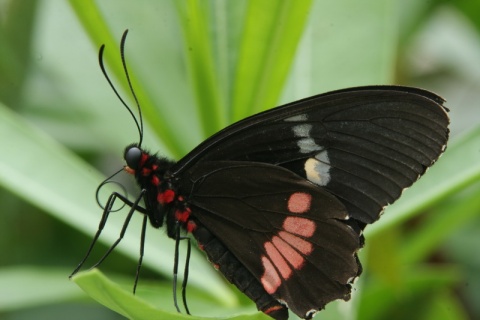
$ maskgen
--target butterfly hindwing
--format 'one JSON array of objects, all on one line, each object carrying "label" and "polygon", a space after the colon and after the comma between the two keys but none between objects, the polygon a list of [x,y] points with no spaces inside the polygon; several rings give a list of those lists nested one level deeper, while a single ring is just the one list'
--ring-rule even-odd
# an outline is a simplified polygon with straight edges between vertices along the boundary
[{"label": "butterfly hindwing", "polygon": [[284,301],[293,312],[308,318],[312,310],[320,310],[329,302],[336,299],[348,299],[350,294],[350,283],[359,273],[361,269],[355,254],[363,243],[358,231],[346,222],[349,216],[343,204],[330,194],[287,169],[269,164],[238,161],[207,161],[194,166],[189,172],[189,182],[182,185],[182,189],[190,190],[188,201],[194,218],[224,244],[227,249],[248,269],[254,278],[261,283],[264,290],[278,300]]}]

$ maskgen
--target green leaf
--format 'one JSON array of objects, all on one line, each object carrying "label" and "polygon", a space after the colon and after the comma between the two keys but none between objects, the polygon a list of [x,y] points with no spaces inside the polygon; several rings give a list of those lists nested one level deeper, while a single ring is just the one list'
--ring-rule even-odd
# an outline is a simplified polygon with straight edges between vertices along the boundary
[{"label": "green leaf", "polygon": [[293,61],[294,56],[300,37],[303,32],[309,10],[311,5],[311,1],[299,1],[289,0],[285,1],[265,0],[250,1],[244,19],[240,51],[236,68],[236,74],[232,100],[233,120],[239,120],[247,116],[272,107],[277,103]]},{"label": "green leaf", "polygon": [[435,297],[430,302],[425,310],[422,315],[422,319],[429,320],[435,320],[439,319],[446,320],[467,320],[471,318],[467,311],[463,309],[462,302],[458,296],[452,293],[445,290],[439,290]]},{"label": "green leaf", "polygon": [[21,266],[15,266],[0,268],[0,310],[3,312],[22,309],[40,305],[59,303],[65,301],[71,300],[80,296],[77,288],[67,281],[68,274],[68,270],[56,268],[45,268]]},{"label": "green leaf", "polygon": [[283,95],[282,101],[289,101],[332,90],[355,86],[374,84],[392,84],[395,80],[396,52],[398,41],[398,13],[397,3],[391,0],[381,1],[368,0],[364,1],[343,0],[341,1],[315,1],[309,14],[309,21],[301,40],[290,76],[286,90]]},{"label": "green leaf", "polygon": [[24,82],[27,77],[30,64],[30,60],[32,36],[32,31],[35,25],[35,18],[37,11],[38,3],[27,0],[17,0],[2,3],[2,14],[0,26],[0,98],[3,103],[14,106],[18,106],[19,97],[24,87]]},{"label": "green leaf", "polygon": [[[389,310],[399,310],[398,306],[404,306],[400,310],[412,305],[418,307],[418,301],[432,293],[443,290],[447,287],[452,287],[461,281],[461,275],[457,267],[449,266],[437,267],[422,266],[405,268],[401,276],[402,281],[400,285],[382,281],[373,281],[370,277],[370,287],[362,287],[363,292],[358,303],[358,319],[383,319],[390,318]],[[411,314],[416,311],[412,310],[409,312],[405,314]]]},{"label": "green leaf", "polygon": [[[107,307],[130,319],[140,320],[163,319],[233,319],[239,320],[244,319],[271,319],[263,314],[258,312],[254,314],[250,315],[223,317],[206,317],[192,316],[184,314],[180,314],[175,311],[166,311],[158,309],[148,302],[137,295],[134,295],[130,292],[124,289],[116,283],[109,280],[99,271],[95,269],[87,272],[81,272],[72,279],[76,283],[93,298]],[[171,296],[171,286],[169,283],[166,288],[162,288],[164,292],[168,292],[167,295]],[[167,299],[157,299],[163,305],[166,303]],[[203,303],[207,303],[211,300],[206,299]],[[213,305],[209,307],[216,308]]]},{"label": "green leaf", "polygon": [[477,181],[477,186],[469,189],[439,206],[424,219],[419,227],[415,228],[414,232],[410,232],[407,239],[405,239],[397,254],[403,263],[411,263],[422,260],[431,255],[433,251],[437,249],[439,244],[445,241],[456,231],[466,224],[472,222],[480,216],[480,186]]},{"label": "green leaf", "polygon": [[209,27],[209,18],[208,3],[196,0],[182,0],[176,2],[184,36],[185,53],[189,68],[191,82],[196,96],[198,112],[200,116],[200,122],[203,126],[204,136],[208,137],[223,128],[226,124],[225,107],[220,104],[225,101],[222,97],[221,85],[219,82],[219,75],[222,71],[215,68],[213,53],[213,48],[214,42],[208,31]]}]

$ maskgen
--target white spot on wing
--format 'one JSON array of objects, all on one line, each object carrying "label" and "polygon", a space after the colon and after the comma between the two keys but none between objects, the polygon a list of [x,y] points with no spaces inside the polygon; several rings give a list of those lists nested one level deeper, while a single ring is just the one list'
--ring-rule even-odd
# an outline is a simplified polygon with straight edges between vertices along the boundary
[{"label": "white spot on wing", "polygon": [[306,121],[307,119],[307,115],[305,114],[299,114],[301,115],[297,115],[287,118],[285,118],[284,121],[291,121],[295,122],[302,121]]},{"label": "white spot on wing", "polygon": [[312,125],[310,124],[304,124],[300,125],[297,125],[292,128],[293,132],[296,137],[309,137],[310,131],[312,129]]},{"label": "white spot on wing", "polygon": [[[322,150],[323,148],[317,144],[314,139],[310,137],[310,130],[314,127],[310,124],[300,124],[292,127],[295,137],[302,138],[297,141],[297,145],[299,148],[301,153],[310,153],[316,151]],[[300,117],[299,115],[294,117]],[[300,116],[305,116],[304,114]]]},{"label": "white spot on wing", "polygon": [[297,143],[298,147],[300,148],[300,152],[303,153],[310,153],[314,151],[318,151],[323,149],[321,146],[317,145],[313,138],[303,138],[305,139],[300,139]]},{"label": "white spot on wing", "polygon": [[327,151],[325,150],[321,151],[323,152],[318,153],[315,157],[316,159],[325,164],[330,168],[330,162]]},{"label": "white spot on wing", "polygon": [[315,314],[319,311],[315,309],[310,309],[312,310],[307,311],[305,315],[305,319],[310,319],[315,316]]}]

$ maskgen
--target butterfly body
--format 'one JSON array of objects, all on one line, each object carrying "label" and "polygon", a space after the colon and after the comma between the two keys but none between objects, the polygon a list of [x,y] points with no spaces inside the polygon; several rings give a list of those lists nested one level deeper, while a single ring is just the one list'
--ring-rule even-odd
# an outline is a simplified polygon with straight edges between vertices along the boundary
[{"label": "butterfly body", "polygon": [[384,207],[398,198],[403,190],[416,181],[444,150],[448,135],[448,117],[441,98],[427,91],[413,88],[389,86],[373,86],[341,90],[308,98],[258,114],[236,123],[215,134],[176,163],[148,153],[135,144],[125,149],[126,171],[134,175],[144,195],[145,209],[152,226],[159,228],[166,224],[167,234],[175,240],[177,225],[193,235],[212,263],[222,274],[255,302],[260,310],[276,319],[288,319],[288,308],[301,317],[309,319],[329,302],[338,299],[349,300],[352,282],[363,270],[356,254],[363,245],[362,228],[378,219]]}]

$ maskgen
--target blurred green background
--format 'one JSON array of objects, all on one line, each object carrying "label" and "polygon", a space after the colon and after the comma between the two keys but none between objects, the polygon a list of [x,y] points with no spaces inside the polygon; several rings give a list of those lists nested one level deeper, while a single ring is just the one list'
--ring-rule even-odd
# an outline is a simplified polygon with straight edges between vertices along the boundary
[{"label": "blurred green background", "polygon": [[[448,1],[404,0],[228,1],[68,0],[1,0],[0,11],[0,319],[107,319],[142,318],[133,312],[115,313],[91,299],[67,277],[85,253],[102,215],[93,198],[96,187],[106,176],[121,168],[123,147],[138,140],[135,125],[102,77],[97,60],[98,47],[105,42],[107,67],[126,100],[133,106],[119,63],[118,46],[123,30],[130,29],[125,52],[147,125],[144,145],[176,160],[212,133],[238,119],[276,105],[333,89],[370,84],[398,84],[419,86],[446,97],[452,122],[450,145],[442,159],[374,225],[366,228],[366,247],[360,256],[366,270],[354,288],[352,301],[330,303],[317,319],[480,319],[480,309],[480,149],[480,1],[467,0]],[[255,306],[223,281],[198,251],[192,258],[189,301],[194,315],[217,316],[254,313]],[[138,296],[162,310],[173,311],[170,284],[174,241],[165,238],[164,230],[148,229],[145,265],[140,280]],[[131,290],[138,256],[140,216],[135,218],[122,244],[102,265],[100,270],[126,290]],[[114,214],[88,265],[93,264],[117,237],[124,214]],[[81,286],[93,296],[93,284]],[[130,179],[121,182],[136,190]],[[246,314],[237,319],[254,319]],[[162,319],[175,317],[161,314]]]}]

